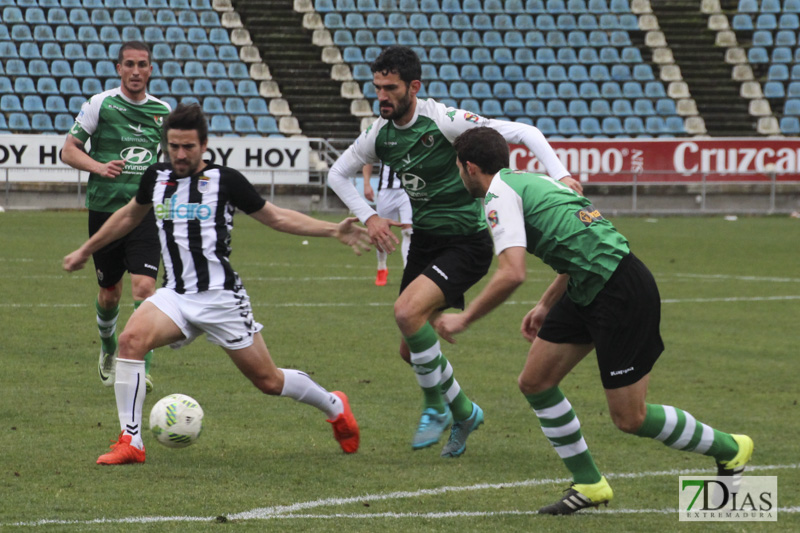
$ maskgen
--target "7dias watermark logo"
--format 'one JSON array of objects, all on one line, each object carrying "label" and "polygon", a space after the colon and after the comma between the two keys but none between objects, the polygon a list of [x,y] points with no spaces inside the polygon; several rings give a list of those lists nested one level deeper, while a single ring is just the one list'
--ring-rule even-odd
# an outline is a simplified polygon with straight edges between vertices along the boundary
[{"label": "7dias watermark logo", "polygon": [[710,476],[679,476],[679,521],[777,521],[778,502],[777,497],[777,476],[742,476],[737,486],[732,479]]}]

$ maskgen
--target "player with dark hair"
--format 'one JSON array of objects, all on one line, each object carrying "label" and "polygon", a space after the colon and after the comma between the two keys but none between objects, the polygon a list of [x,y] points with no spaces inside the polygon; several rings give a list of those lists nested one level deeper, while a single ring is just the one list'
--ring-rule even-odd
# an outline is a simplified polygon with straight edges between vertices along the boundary
[{"label": "player with dark hair", "polygon": [[[145,93],[152,70],[150,49],[144,42],[132,41],[124,43],[119,50],[117,71],[121,79],[120,87],[93,96],[83,106],[67,136],[62,153],[64,162],[76,169],[89,172],[85,206],[89,209],[89,236],[93,235],[112,214],[129,202],[136,192],[141,177],[146,168],[157,161],[159,144],[162,139],[162,120],[171,111],[168,104]],[[130,271],[132,295],[135,309],[154,292],[159,265],[159,248],[154,219],[151,211],[144,217],[142,224],[125,237],[94,252],[93,259],[100,288],[96,302],[97,321],[101,342],[98,370],[103,385],[110,386],[114,384],[114,360],[117,349],[116,325],[119,313],[124,273]],[[148,390],[152,389],[150,370],[152,352],[146,355],[146,378]],[[87,140],[92,145],[89,152],[84,151]]]},{"label": "player with dark hair", "polygon": [[752,455],[753,443],[749,436],[726,434],[696,420],[691,414],[671,406],[645,403],[651,369],[664,348],[660,333],[660,297],[656,283],[647,267],[630,251],[628,241],[587,200],[547,175],[509,170],[509,150],[504,138],[491,128],[477,128],[462,133],[454,143],[463,184],[473,197],[482,199],[493,235],[499,267],[487,285],[462,313],[441,315],[434,324],[441,337],[454,343],[454,336],[504,302],[526,278],[525,251],[534,254],[558,273],[555,280],[522,322],[522,335],[532,343],[518,386],[538,417],[544,433],[574,477],[574,483],[560,500],[539,510],[543,514],[568,514],[612,500],[613,491],[595,464],[582,435],[579,420],[558,384],[586,355],[595,350],[611,418],[621,431],[660,441],[673,448],[714,457],[719,475],[734,487]]},{"label": "player with dark hair", "polygon": [[455,378],[452,365],[444,356],[430,320],[447,307],[463,308],[465,292],[486,274],[492,261],[492,243],[480,205],[464,188],[459,176],[452,142],[463,131],[483,125],[497,129],[508,142],[526,144],[553,175],[580,191],[580,185],[572,179],[540,131],[528,125],[484,118],[468,111],[448,107],[433,100],[417,98],[421,85],[421,63],[413,50],[402,46],[390,46],[382,51],[371,66],[381,115],[332,166],[329,172],[329,184],[355,215],[366,225],[373,243],[382,250],[393,252],[397,239],[390,228],[398,223],[379,216],[360,195],[350,180],[365,165],[381,162],[397,173],[412,203],[413,232],[399,295],[394,307],[395,318],[402,336],[400,354],[411,365],[423,394],[423,412],[412,442],[412,449],[426,448],[438,442],[443,432],[452,424],[451,434],[440,455],[456,458],[464,452],[468,435],[483,422],[483,410],[466,396]]},{"label": "player with dark hair", "polygon": [[155,348],[168,345],[176,348],[189,343],[204,333],[209,341],[222,347],[244,375],[265,394],[286,396],[315,407],[327,415],[336,439],[345,453],[355,453],[359,446],[359,429],[345,394],[338,391],[328,392],[302,371],[278,368],[273,361],[260,332],[263,326],[254,320],[249,298],[238,275],[229,263],[231,231],[236,208],[275,230],[298,235],[332,237],[349,246],[358,254],[369,249],[366,229],[354,225],[356,218],[348,218],[337,224],[321,221],[292,210],[280,208],[264,200],[245,177],[233,169],[204,162],[202,157],[207,147],[207,122],[199,106],[181,104],[166,118],[164,126],[170,163],[158,163],[149,167],[142,177],[136,196],[125,206],[114,213],[102,227],[78,249],[64,258],[63,266],[68,272],[81,269],[91,254],[109,242],[122,237],[138,225],[154,209],[164,264],[164,285],[132,315],[119,339],[115,389],[121,432],[111,451],[98,459],[97,464],[123,464],[145,462],[145,451],[141,433],[142,410],[146,391],[144,385],[144,354]]}]

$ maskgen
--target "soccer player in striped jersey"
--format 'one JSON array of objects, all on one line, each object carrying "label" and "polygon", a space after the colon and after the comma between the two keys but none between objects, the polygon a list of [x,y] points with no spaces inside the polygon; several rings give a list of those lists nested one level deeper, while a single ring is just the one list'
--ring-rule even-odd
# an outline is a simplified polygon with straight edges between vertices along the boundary
[{"label": "soccer player in striped jersey", "polygon": [[[412,209],[408,196],[404,190],[399,176],[388,165],[381,163],[380,167],[377,197],[370,181],[373,165],[364,165],[362,172],[364,180],[364,197],[371,202],[375,202],[378,216],[398,221],[402,224],[401,229],[401,248],[403,264],[405,268],[412,231]],[[386,286],[388,278],[387,253],[380,249],[376,249],[378,263],[375,286]]]},{"label": "soccer player in striped jersey", "polygon": [[204,333],[209,341],[222,347],[240,370],[259,389],[266,394],[286,396],[317,408],[326,414],[333,427],[334,436],[345,453],[355,453],[359,446],[359,429],[345,394],[339,391],[328,392],[302,371],[278,368],[273,361],[260,332],[263,326],[254,320],[249,298],[238,275],[229,263],[231,231],[236,208],[275,230],[298,235],[332,237],[349,246],[358,254],[369,250],[366,230],[355,225],[356,218],[348,218],[337,224],[321,221],[292,210],[280,208],[264,200],[245,177],[235,170],[205,162],[202,158],[207,146],[207,121],[198,104],[181,105],[166,118],[164,126],[170,163],[158,163],[149,167],[142,178],[136,195],[126,206],[115,212],[99,230],[77,250],[64,258],[63,266],[66,271],[80,270],[94,251],[125,234],[138,225],[148,212],[154,210],[165,268],[164,285],[132,315],[119,339],[115,389],[121,432],[111,451],[98,458],[97,464],[124,464],[145,462],[145,451],[141,433],[142,410],[146,391],[144,385],[144,356],[149,350],[168,345],[176,348],[189,343]]},{"label": "soccer player in striped jersey", "polygon": [[[121,79],[120,87],[92,96],[83,106],[67,136],[62,152],[64,162],[75,168],[89,173],[85,206],[89,209],[89,236],[93,235],[114,212],[127,204],[136,193],[140,179],[146,168],[157,161],[163,118],[171,111],[168,104],[146,93],[147,84],[153,69],[149,47],[145,43],[133,41],[124,43],[119,50],[117,69]],[[116,325],[119,313],[124,273],[130,271],[132,295],[135,309],[154,292],[159,265],[159,248],[153,215],[150,211],[138,227],[125,237],[112,243],[92,255],[100,290],[95,304],[101,344],[98,369],[101,382],[108,387],[114,384],[114,360],[117,349]],[[152,352],[145,357],[147,389],[152,390],[150,371]],[[90,142],[90,152],[84,150],[86,141]]]},{"label": "soccer player in striped jersey", "polygon": [[466,188],[474,198],[481,198],[491,227],[500,266],[486,286],[462,313],[442,315],[435,323],[438,332],[447,341],[506,300],[526,278],[525,251],[536,255],[557,272],[557,277],[522,322],[522,335],[532,343],[524,369],[519,377],[519,388],[538,417],[544,433],[574,477],[574,483],[560,500],[539,510],[543,514],[568,514],[610,501],[613,491],[598,469],[585,442],[577,416],[558,384],[594,348],[611,418],[621,431],[657,440],[673,448],[714,457],[719,475],[734,488],[753,452],[753,442],[748,436],[723,433],[695,419],[692,415],[676,407],[645,403],[646,394],[652,367],[664,349],[660,333],[660,298],[656,283],[646,266],[631,253],[628,242],[585,198],[546,175],[510,170],[507,142],[491,128],[477,128],[463,133],[455,142],[461,176]]},{"label": "soccer player in striped jersey", "polygon": [[441,457],[457,457],[464,453],[468,436],[483,423],[483,410],[467,397],[455,376],[453,367],[443,353],[431,320],[448,307],[463,308],[465,292],[488,272],[493,257],[491,238],[479,203],[466,192],[459,176],[452,142],[463,131],[483,125],[495,128],[510,142],[526,145],[555,177],[580,191],[580,184],[570,176],[541,132],[533,126],[508,121],[487,119],[468,111],[448,107],[431,99],[416,97],[421,88],[421,66],[419,58],[412,49],[402,46],[391,46],[384,49],[371,66],[381,115],[344,153],[329,170],[328,184],[357,217],[366,225],[373,243],[381,250],[392,252],[398,240],[390,228],[400,223],[379,216],[360,195],[350,180],[366,164],[382,162],[397,172],[412,204],[413,232],[399,295],[394,306],[395,319],[402,336],[400,355],[411,366],[423,395],[423,409],[412,443],[412,449],[419,450],[436,444],[445,430],[451,426],[450,437],[441,452]]}]

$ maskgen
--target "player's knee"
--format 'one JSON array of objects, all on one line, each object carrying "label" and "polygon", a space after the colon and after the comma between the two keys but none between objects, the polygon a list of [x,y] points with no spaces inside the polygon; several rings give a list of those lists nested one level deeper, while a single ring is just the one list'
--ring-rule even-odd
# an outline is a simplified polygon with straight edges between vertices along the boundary
[{"label": "player's knee", "polygon": [[611,415],[612,420],[617,428],[626,433],[635,434],[641,427],[644,422],[645,415],[636,411],[616,412],[612,410]]},{"label": "player's knee", "polygon": [[119,351],[119,357],[124,359],[143,360],[144,356],[149,350],[147,343],[147,339],[142,335],[136,332],[126,329],[119,337],[118,343]]},{"label": "player's knee", "polygon": [[396,322],[401,331],[406,331],[416,317],[416,313],[410,305],[401,299],[398,299],[394,305],[394,314]]},{"label": "player's knee", "polygon": [[518,378],[518,385],[520,392],[524,395],[536,394],[544,391],[558,384],[549,384],[542,376],[534,375],[530,375],[525,373],[521,373]]}]

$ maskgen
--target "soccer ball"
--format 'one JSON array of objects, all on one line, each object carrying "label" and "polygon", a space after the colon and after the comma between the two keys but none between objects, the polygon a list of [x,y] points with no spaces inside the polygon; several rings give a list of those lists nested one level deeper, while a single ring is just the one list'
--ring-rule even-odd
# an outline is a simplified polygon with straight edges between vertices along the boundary
[{"label": "soccer ball", "polygon": [[202,421],[204,414],[203,410],[195,399],[183,394],[171,394],[158,401],[152,408],[149,420],[150,430],[158,442],[170,448],[182,448],[193,444],[198,438],[202,430]]}]

